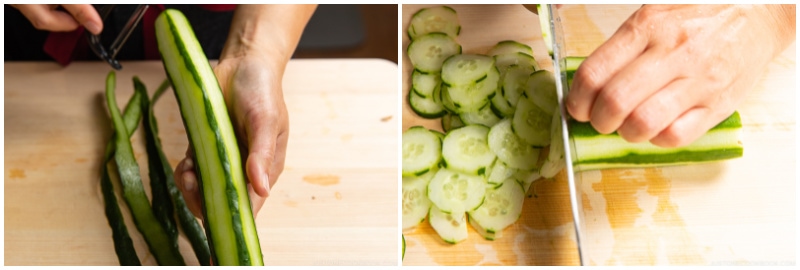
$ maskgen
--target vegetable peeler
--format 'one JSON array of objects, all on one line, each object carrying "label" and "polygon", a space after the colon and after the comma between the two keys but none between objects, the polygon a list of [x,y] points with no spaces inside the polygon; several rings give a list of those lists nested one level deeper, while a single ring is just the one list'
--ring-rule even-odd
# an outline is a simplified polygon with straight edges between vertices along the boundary
[{"label": "vegetable peeler", "polygon": [[[116,38],[108,49],[105,48],[102,43],[99,35],[88,33],[87,37],[89,46],[100,59],[104,60],[112,66],[116,70],[121,70],[122,66],[120,64],[115,58],[117,54],[135,28],[141,20],[149,5],[145,4],[138,5],[138,6]],[[116,5],[111,4],[101,7],[98,11],[104,22],[105,20]]]}]

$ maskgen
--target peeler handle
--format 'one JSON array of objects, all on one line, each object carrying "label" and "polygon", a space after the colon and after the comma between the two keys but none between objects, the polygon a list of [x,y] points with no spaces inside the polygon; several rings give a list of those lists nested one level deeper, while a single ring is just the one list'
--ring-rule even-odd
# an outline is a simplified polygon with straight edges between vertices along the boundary
[{"label": "peeler handle", "polygon": [[[149,6],[146,4],[138,5],[138,6],[119,34],[108,49],[105,48],[101,42],[100,36],[89,33],[87,36],[89,46],[96,55],[110,64],[115,70],[121,70],[121,66],[115,58],[121,48],[140,21]],[[111,11],[116,6],[112,4],[104,6],[98,11],[104,21]]]}]

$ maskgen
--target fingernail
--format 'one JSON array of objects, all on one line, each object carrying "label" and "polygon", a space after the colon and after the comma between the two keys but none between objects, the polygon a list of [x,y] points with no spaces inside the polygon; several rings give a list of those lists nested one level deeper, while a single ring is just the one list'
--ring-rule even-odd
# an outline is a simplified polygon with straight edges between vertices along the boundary
[{"label": "fingernail", "polygon": [[187,191],[191,192],[195,190],[196,186],[196,179],[192,173],[184,173],[183,175],[184,185],[184,189]]},{"label": "fingernail", "polygon": [[193,162],[191,158],[186,158],[184,162],[183,167],[184,170],[189,170],[193,168]]},{"label": "fingernail", "polygon": [[268,174],[265,173],[262,178],[262,183],[266,190],[266,195],[268,196],[270,192],[270,186]]},{"label": "fingernail", "polygon": [[87,22],[84,26],[87,30],[96,35],[100,34],[101,30],[101,28],[97,23],[93,22]]}]

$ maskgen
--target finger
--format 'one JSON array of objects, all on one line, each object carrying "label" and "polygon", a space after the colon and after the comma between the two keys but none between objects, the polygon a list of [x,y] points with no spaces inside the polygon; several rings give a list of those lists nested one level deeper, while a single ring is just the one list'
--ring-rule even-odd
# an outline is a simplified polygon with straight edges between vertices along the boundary
[{"label": "finger", "polygon": [[84,26],[87,30],[96,35],[100,34],[102,30],[103,24],[101,17],[93,6],[88,4],[70,4],[68,5],[62,5],[72,16],[79,24]]},{"label": "finger", "polygon": [[246,168],[250,182],[257,194],[265,197],[269,195],[270,185],[278,179],[270,179],[270,165],[276,157],[277,140],[279,133],[278,125],[273,123],[276,119],[268,117],[266,113],[257,109],[246,115],[245,120],[252,124],[246,126],[246,132],[248,144],[248,154],[246,162]]},{"label": "finger", "polygon": [[49,31],[62,32],[72,31],[78,28],[79,24],[70,14],[52,8],[48,5],[19,5],[18,8],[23,15],[29,20],[36,29]]},{"label": "finger", "polygon": [[575,73],[570,91],[566,98],[566,105],[569,112],[576,120],[584,122],[589,121],[592,108],[598,93],[612,76],[644,52],[647,46],[648,36],[638,29],[636,12],[604,43],[593,52],[581,65]]},{"label": "finger", "polygon": [[688,79],[676,79],[660,90],[649,97],[636,108],[633,111],[624,121],[617,131],[627,141],[636,143],[637,142],[649,141],[663,131],[681,115],[696,105],[697,105],[702,95],[689,92],[690,83]]},{"label": "finger", "polygon": [[202,196],[199,190],[199,187],[196,175],[194,169],[192,158],[187,157],[178,164],[174,172],[174,177],[177,186],[181,192],[188,208],[197,217],[203,218],[202,209]]},{"label": "finger", "polygon": [[695,107],[684,113],[669,126],[650,141],[655,145],[663,147],[678,147],[690,144],[699,138],[715,125],[725,118],[724,116],[715,115],[709,107]]},{"label": "finger", "polygon": [[632,111],[654,93],[663,88],[677,77],[681,69],[671,63],[665,51],[661,49],[649,49],[619,71],[616,75],[608,79],[602,90],[598,93],[590,112],[591,125],[600,133],[607,134],[617,130],[625,119],[630,115]]}]

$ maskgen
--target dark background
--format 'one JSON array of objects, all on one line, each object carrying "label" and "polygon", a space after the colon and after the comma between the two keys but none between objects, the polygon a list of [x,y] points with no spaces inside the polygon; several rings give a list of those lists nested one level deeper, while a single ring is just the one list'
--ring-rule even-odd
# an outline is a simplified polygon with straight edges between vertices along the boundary
[{"label": "dark background", "polygon": [[[381,58],[397,63],[398,42],[397,35],[398,28],[397,5],[319,5],[306,28],[293,58]],[[41,48],[49,32],[36,30],[19,11],[8,5],[4,5],[5,61],[53,61]],[[202,31],[195,31],[209,59],[217,59],[228,33],[232,12],[211,12],[192,5],[166,5],[167,8],[177,8],[183,11],[195,29],[206,29]],[[105,21],[105,28],[102,37],[107,47],[133,12],[135,5],[118,5]],[[137,46],[126,46],[130,44],[141,44],[141,22],[117,56],[119,60],[143,59],[143,50]],[[90,54],[88,59],[97,59],[96,55]]]}]

